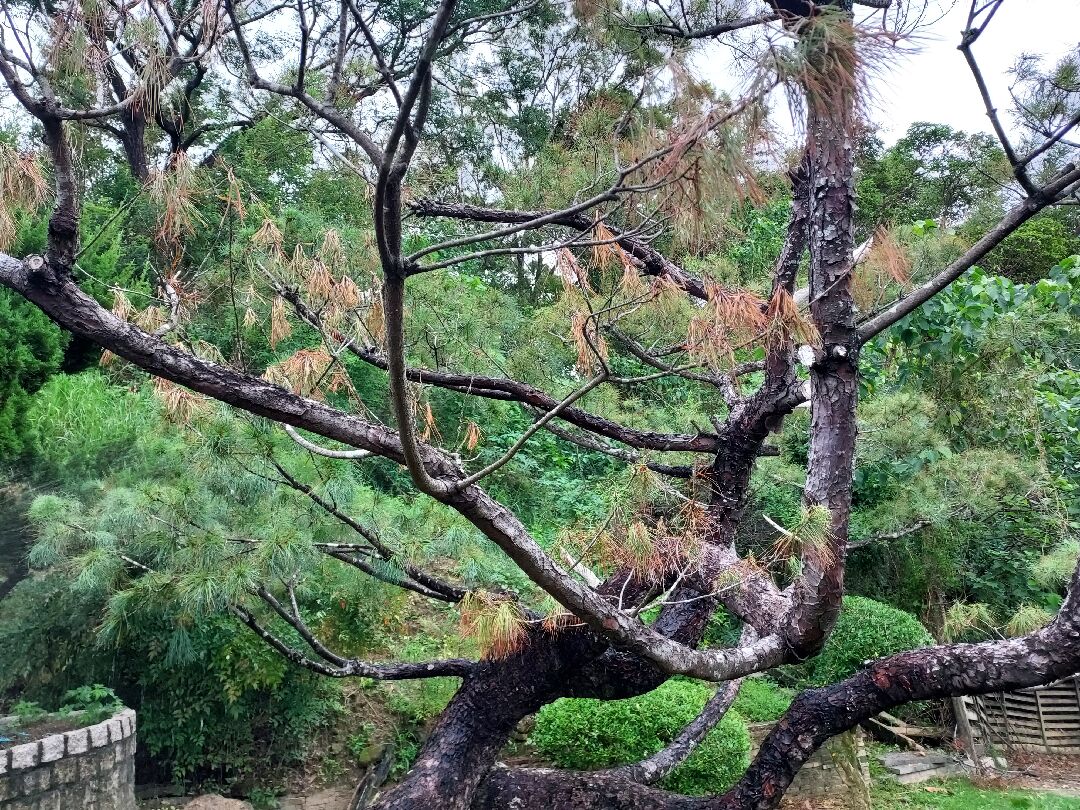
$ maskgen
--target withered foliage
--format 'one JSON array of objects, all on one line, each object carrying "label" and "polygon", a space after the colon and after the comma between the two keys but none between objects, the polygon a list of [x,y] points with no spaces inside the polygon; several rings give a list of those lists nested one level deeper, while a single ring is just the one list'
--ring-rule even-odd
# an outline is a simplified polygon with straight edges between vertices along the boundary
[{"label": "withered foliage", "polygon": [[322,346],[312,349],[302,349],[278,363],[268,367],[264,375],[267,380],[293,391],[299,395],[322,400],[326,393],[333,393],[352,388],[347,375],[326,349]]},{"label": "withered foliage", "polygon": [[504,596],[486,591],[479,590],[468,592],[459,604],[461,636],[476,641],[484,658],[491,659],[505,658],[522,649],[528,638],[526,623],[516,602]]},{"label": "withered foliage", "polygon": [[49,186],[36,154],[18,151],[4,143],[0,143],[0,250],[10,247],[16,235],[15,210],[20,209],[28,211],[36,211],[50,196]]},{"label": "withered foliage", "polygon": [[190,424],[193,418],[208,409],[208,402],[206,398],[186,388],[159,377],[155,377],[153,384],[155,394],[161,403],[168,419],[173,422],[180,424]]},{"label": "withered foliage", "polygon": [[889,299],[895,284],[905,289],[910,283],[912,263],[910,258],[902,246],[896,239],[892,229],[881,227],[875,232],[870,250],[862,261],[856,266],[852,282],[852,291],[860,310],[867,312],[875,310]]}]

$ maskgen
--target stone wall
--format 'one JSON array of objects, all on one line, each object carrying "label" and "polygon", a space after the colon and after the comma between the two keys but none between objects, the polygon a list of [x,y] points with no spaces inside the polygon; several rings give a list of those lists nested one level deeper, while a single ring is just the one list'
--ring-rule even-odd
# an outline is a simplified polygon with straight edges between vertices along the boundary
[{"label": "stone wall", "polygon": [[134,781],[135,711],[125,710],[110,719],[89,727],[57,734],[0,751],[0,810],[135,810]]},{"label": "stone wall", "polygon": [[[869,789],[870,777],[862,730],[857,728],[852,731],[833,737],[814,753],[797,774],[786,795],[791,800],[810,800],[828,797],[842,802],[842,806],[850,810],[869,810],[870,804]],[[751,757],[755,756],[761,743],[772,728],[772,724],[751,724],[750,729],[752,744]]]}]

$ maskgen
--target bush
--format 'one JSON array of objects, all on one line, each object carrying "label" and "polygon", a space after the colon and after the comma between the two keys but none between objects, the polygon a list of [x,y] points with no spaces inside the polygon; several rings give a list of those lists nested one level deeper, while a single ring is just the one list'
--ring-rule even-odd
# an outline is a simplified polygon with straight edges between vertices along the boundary
[{"label": "bush", "polygon": [[104,608],[98,599],[73,591],[62,574],[52,573],[23,579],[0,603],[0,691],[51,706],[111,713],[113,694],[95,682],[113,687],[125,704],[139,711],[139,746],[141,755],[149,755],[153,772],[143,775],[157,780],[198,781],[208,778],[221,782],[278,777],[281,767],[294,764],[306,756],[315,731],[340,711],[339,684],[291,664],[245,628],[226,616],[214,615],[191,625],[178,616],[156,611],[141,611],[133,615],[126,632],[114,646],[103,642],[94,631]]},{"label": "bush", "polygon": [[986,264],[991,272],[1005,276],[1017,283],[1030,283],[1045,277],[1057,263],[1080,250],[1080,239],[1073,235],[1065,224],[1049,216],[1035,217],[1025,223],[998,245],[988,258]]},{"label": "bush", "polygon": [[741,716],[751,723],[764,723],[778,720],[790,707],[793,694],[791,690],[781,688],[768,679],[761,677],[749,677],[744,680],[737,697],[732,707]]},{"label": "bush", "polygon": [[812,674],[810,678],[811,685],[822,686],[844,679],[861,669],[864,662],[901,652],[933,644],[934,640],[928,631],[913,615],[868,598],[847,595],[843,600],[842,609],[835,627],[819,656],[811,664]]},{"label": "bush", "polygon": [[[626,700],[562,699],[540,709],[531,741],[541,753],[562,767],[587,770],[637,762],[659,751],[695,718],[713,692],[703,683],[674,678],[649,693]],[[690,795],[722,792],[736,781],[749,763],[750,738],[743,717],[731,709],[690,757],[660,784],[668,789]]]},{"label": "bush", "polygon": [[0,458],[11,460],[25,450],[26,434],[25,420],[31,397],[59,368],[67,338],[40,310],[6,289],[0,289],[0,355],[4,360],[0,373]]},{"label": "bush", "polygon": [[100,599],[74,592],[60,573],[30,576],[18,583],[0,604],[0,695],[17,695],[49,705],[58,705],[66,691],[87,682],[99,681],[107,678],[112,664],[112,657],[94,643],[94,625],[103,606]]},{"label": "bush", "polygon": [[102,721],[111,717],[124,708],[123,704],[112,689],[101,684],[83,685],[71,690],[65,694],[60,713],[65,715],[77,712],[83,713],[79,720],[82,725],[91,725]]},{"label": "bush", "polygon": [[210,616],[187,628],[162,615],[159,620],[143,619],[123,646],[142,657],[126,674],[139,692],[139,745],[170,771],[167,775],[178,782],[212,777],[236,780],[253,775],[258,782],[285,766],[299,763],[307,753],[314,732],[340,711],[338,684],[292,664],[226,616]]}]

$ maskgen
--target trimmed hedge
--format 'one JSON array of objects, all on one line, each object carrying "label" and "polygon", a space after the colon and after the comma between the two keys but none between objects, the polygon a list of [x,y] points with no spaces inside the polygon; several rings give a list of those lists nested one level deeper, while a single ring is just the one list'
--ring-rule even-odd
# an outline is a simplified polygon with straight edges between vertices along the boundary
[{"label": "trimmed hedge", "polygon": [[[676,678],[643,695],[623,700],[561,699],[539,710],[531,741],[540,753],[561,767],[588,770],[637,762],[660,750],[696,717],[714,690],[700,682]],[[730,711],[686,761],[659,784],[668,789],[688,796],[723,792],[740,777],[749,763],[750,739],[744,719],[734,709]]]},{"label": "trimmed hedge", "polygon": [[823,686],[845,679],[861,669],[863,662],[934,644],[934,639],[916,617],[911,614],[865,597],[846,596],[835,627],[820,654],[811,664],[810,685]]}]

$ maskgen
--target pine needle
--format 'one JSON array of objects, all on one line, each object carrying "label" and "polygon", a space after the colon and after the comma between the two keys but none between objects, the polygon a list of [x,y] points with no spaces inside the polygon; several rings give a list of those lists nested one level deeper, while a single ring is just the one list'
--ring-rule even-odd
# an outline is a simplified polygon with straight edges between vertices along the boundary
[{"label": "pine needle", "polygon": [[269,337],[269,341],[272,348],[276,348],[278,343],[289,338],[292,333],[292,327],[287,317],[284,299],[279,296],[275,296],[271,310],[271,323]]},{"label": "pine needle", "polygon": [[814,324],[802,315],[792,296],[784,288],[778,288],[773,293],[765,313],[766,324],[766,343],[771,347],[778,347],[790,346],[793,342],[802,345],[819,346],[821,342],[820,334]]},{"label": "pine needle", "polygon": [[587,272],[583,269],[572,252],[566,248],[560,248],[556,253],[555,273],[562,282],[566,293],[581,291],[587,294],[593,294],[594,291],[590,285]]},{"label": "pine needle", "polygon": [[168,419],[173,422],[180,424],[190,424],[195,415],[205,410],[207,404],[205,398],[186,388],[159,377],[155,377],[153,385],[156,396],[162,403]]},{"label": "pine needle", "polygon": [[517,604],[505,597],[484,591],[471,591],[459,602],[460,618],[460,631],[464,637],[476,640],[484,658],[496,660],[505,658],[522,649],[527,639],[527,629]]},{"label": "pine needle", "polygon": [[266,218],[263,222],[259,229],[252,236],[252,243],[269,251],[279,257],[283,257],[283,235],[273,220]]},{"label": "pine needle", "polygon": [[128,321],[134,311],[134,307],[121,289],[114,287],[112,288],[113,296],[113,304],[111,310],[112,314],[122,321]]},{"label": "pine needle", "polygon": [[319,398],[323,384],[328,381],[328,370],[334,359],[324,347],[313,349],[301,349],[275,366],[281,374],[277,378],[287,380],[289,389],[302,396]]},{"label": "pine needle", "polygon": [[464,446],[470,453],[476,449],[483,437],[480,427],[474,421],[470,420],[467,423],[464,438]]},{"label": "pine needle", "polygon": [[1048,624],[1053,618],[1052,613],[1039,606],[1023,603],[1019,607],[1007,623],[1005,629],[1007,634],[1014,637],[1028,634],[1040,629]]},{"label": "pine needle", "polygon": [[307,276],[306,283],[306,291],[311,298],[323,303],[329,301],[333,295],[336,286],[333,278],[326,264],[321,259],[317,258],[310,264],[310,271]]},{"label": "pine needle", "polygon": [[780,561],[803,557],[809,553],[815,555],[823,567],[830,567],[835,561],[830,528],[831,518],[828,508],[822,505],[815,505],[804,509],[799,523],[791,530],[785,529],[766,515],[762,515],[766,521],[778,531],[778,535],[770,551],[771,560]]},{"label": "pine needle", "polygon": [[957,602],[950,606],[943,618],[942,632],[945,639],[951,641],[959,640],[972,631],[983,633],[996,627],[997,621],[990,607],[984,603],[969,603]]},{"label": "pine needle", "polygon": [[608,360],[608,347],[606,341],[596,328],[596,321],[587,313],[580,311],[576,311],[571,314],[571,334],[577,353],[576,366],[579,372],[585,376],[592,375],[601,361]]}]

